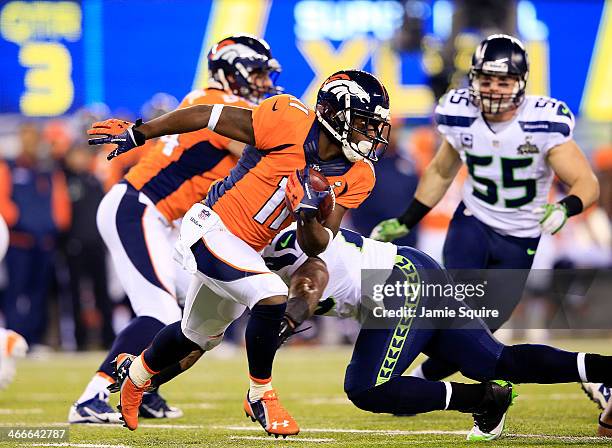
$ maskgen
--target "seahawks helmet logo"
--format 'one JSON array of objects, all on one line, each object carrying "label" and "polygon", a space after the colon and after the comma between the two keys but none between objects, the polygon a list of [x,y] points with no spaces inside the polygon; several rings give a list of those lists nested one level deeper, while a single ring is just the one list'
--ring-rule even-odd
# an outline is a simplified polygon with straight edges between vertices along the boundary
[{"label": "seahawks helmet logo", "polygon": [[370,103],[370,95],[357,83],[355,81],[342,79],[336,79],[325,84],[321,87],[321,91],[333,93],[339,101],[347,94],[358,97],[363,102]]}]

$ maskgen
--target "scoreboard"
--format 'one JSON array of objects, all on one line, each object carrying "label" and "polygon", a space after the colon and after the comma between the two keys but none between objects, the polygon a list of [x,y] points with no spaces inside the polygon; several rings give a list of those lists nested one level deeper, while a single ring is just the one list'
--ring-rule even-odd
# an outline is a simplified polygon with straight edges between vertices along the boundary
[{"label": "scoreboard", "polygon": [[[60,116],[93,102],[104,102],[114,110],[138,112],[142,104],[156,92],[167,92],[180,99],[193,88],[205,86],[207,76],[206,55],[212,43],[230,34],[245,32],[264,36],[283,68],[279,83],[306,103],[313,104],[319,85],[326,76],[340,68],[361,68],[372,72],[381,78],[390,91],[393,116],[429,117],[436,101],[427,81],[442,65],[435,43],[444,41],[449,35],[453,4],[450,0],[412,1],[413,13],[421,17],[426,38],[420,50],[399,52],[394,49],[393,36],[403,23],[405,4],[395,0],[208,0],[129,0],[37,1],[5,0],[0,2],[0,113],[16,113],[36,117]],[[612,2],[571,0],[519,0],[517,10],[520,37],[525,41],[531,57],[530,93],[545,94],[564,99],[575,113],[596,120],[612,120],[612,96],[606,91],[612,80],[612,65],[606,62],[612,58]],[[476,36],[464,46],[458,41],[455,65],[465,70]]]}]

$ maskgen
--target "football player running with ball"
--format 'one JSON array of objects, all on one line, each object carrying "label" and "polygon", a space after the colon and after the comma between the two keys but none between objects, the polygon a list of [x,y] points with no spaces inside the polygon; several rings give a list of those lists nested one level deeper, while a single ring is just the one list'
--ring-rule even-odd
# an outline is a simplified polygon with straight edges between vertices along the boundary
[{"label": "football player running with ball", "polygon": [[[372,163],[385,151],[390,127],[389,97],[383,85],[371,74],[356,70],[338,71],[325,81],[319,90],[315,111],[291,95],[269,97],[253,110],[221,105],[199,105],[173,112],[115,135],[100,127],[90,130],[92,144],[117,144],[111,157],[143,144],[145,140],[163,135],[189,132],[206,127],[221,135],[248,145],[237,165],[226,177],[213,184],[203,204],[196,203],[183,219],[178,246],[184,264],[199,275],[191,281],[182,321],[167,326],[158,333],[150,347],[137,357],[120,355],[117,362],[121,392],[120,403],[122,416],[127,427],[133,430],[138,427],[138,408],[153,374],[175,365],[195,351],[210,349],[219,343],[225,330],[235,316],[229,310],[222,320],[206,319],[208,308],[222,299],[230,299],[251,309],[245,335],[250,381],[244,404],[245,411],[269,433],[284,436],[299,433],[298,424],[281,405],[271,383],[272,364],[279,340],[279,330],[286,306],[288,288],[280,277],[269,270],[259,252],[284,228],[297,219],[299,223],[298,237],[305,253],[314,256],[324,251],[333,238],[347,209],[358,207],[372,190],[375,180]],[[328,191],[316,192],[308,175],[313,168],[327,177],[331,185]],[[316,218],[319,207],[333,193],[337,204],[323,225]]]},{"label": "football player running with ball", "polygon": [[[125,177],[106,194],[98,209],[97,220],[100,233],[110,253],[120,281],[129,299],[136,316],[117,336],[108,354],[75,403],[70,407],[68,423],[118,423],[120,414],[110,407],[107,387],[115,382],[112,361],[122,352],[138,353],[149,345],[157,333],[166,325],[181,320],[181,312],[178,297],[184,297],[190,278],[172,262],[172,252],[178,234],[175,222],[196,202],[205,197],[212,183],[228,174],[242,154],[244,144],[219,135],[206,128],[185,134],[166,136],[155,143]],[[187,95],[180,105],[181,110],[195,105],[220,103],[247,108],[252,108],[268,96],[282,91],[274,82],[281,69],[277,60],[273,58],[268,44],[262,39],[248,35],[236,35],[224,39],[213,46],[208,55],[209,80],[207,88],[194,90]],[[168,405],[155,388],[144,396],[140,411],[142,418],[173,418],[182,416],[182,410]],[[98,124],[97,130],[111,134],[126,131],[133,124],[120,120],[107,120]]]},{"label": "football player running with ball", "polygon": [[[556,234],[570,217],[577,215],[596,201],[599,195],[598,182],[583,153],[573,139],[574,118],[565,103],[551,98],[526,95],[525,91],[529,68],[527,54],[520,40],[507,35],[495,34],[482,41],[475,51],[469,76],[470,89],[450,90],[435,109],[435,119],[443,140],[438,152],[422,176],[413,199],[405,212],[397,218],[382,221],[373,230],[371,236],[380,241],[391,241],[408,233],[443,197],[463,162],[467,165],[469,174],[463,188],[463,197],[450,224],[443,250],[445,268],[450,270],[467,269],[531,269],[541,233]],[[429,359],[412,374],[432,380],[441,379],[456,371],[456,367]],[[554,175],[569,187],[568,195],[557,203],[546,203]],[[505,308],[513,308],[521,297],[523,282],[503,286],[511,289],[513,302]]]}]

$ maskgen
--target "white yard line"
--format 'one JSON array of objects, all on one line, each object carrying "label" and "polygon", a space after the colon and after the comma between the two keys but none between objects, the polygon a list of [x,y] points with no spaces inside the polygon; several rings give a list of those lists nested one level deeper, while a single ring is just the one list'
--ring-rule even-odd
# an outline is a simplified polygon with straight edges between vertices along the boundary
[{"label": "white yard line", "polygon": [[9,415],[32,414],[42,414],[44,409],[40,408],[25,408],[21,409],[17,408],[0,408],[0,415]]},{"label": "white yard line", "polygon": [[[300,433],[320,433],[343,434],[366,434],[390,436],[436,435],[466,435],[468,431],[454,430],[374,430],[362,429],[340,428],[302,428]],[[606,440],[600,437],[590,436],[570,436],[556,435],[534,434],[509,434],[504,434],[504,438],[521,438],[577,442],[606,442]],[[261,428],[253,426],[216,426],[213,428],[237,431],[261,431]]]},{"label": "white yard line", "polygon": [[[455,435],[466,435],[467,431],[422,430],[411,431],[407,430],[377,430],[359,429],[337,428],[302,428],[299,432],[306,433],[322,433],[322,432],[343,434],[356,433],[383,435],[420,435],[424,434]],[[237,431],[261,431],[261,427],[251,426],[216,426],[213,428]]]},{"label": "white yard line", "polygon": [[259,440],[271,442],[275,442],[277,441],[290,443],[297,442],[325,443],[331,442],[335,442],[335,439],[329,438],[309,438],[290,436],[288,438],[284,439],[280,437],[277,439],[273,437],[269,436],[268,437],[262,436],[230,436],[229,439],[232,440]]},{"label": "white yard line", "polygon": [[29,447],[33,446],[48,447],[67,447],[90,448],[132,448],[128,445],[124,445],[120,444],[115,445],[113,444],[97,444],[79,443],[59,442],[57,443],[31,443],[23,444],[20,446]]},{"label": "white yard line", "polygon": [[177,402],[173,402],[172,404],[182,409],[213,409],[218,408],[218,405],[211,403],[201,402],[203,403],[189,403]]},{"label": "white yard line", "polygon": [[[202,425],[192,425],[170,424],[149,424],[145,423],[143,424],[139,424],[138,428],[155,429],[179,429],[183,430],[196,429],[202,429],[205,427]],[[121,423],[106,424],[102,423],[87,423],[85,424],[79,424],[78,427],[95,427],[115,429],[123,424]],[[50,425],[64,426],[67,423],[54,423]]]}]

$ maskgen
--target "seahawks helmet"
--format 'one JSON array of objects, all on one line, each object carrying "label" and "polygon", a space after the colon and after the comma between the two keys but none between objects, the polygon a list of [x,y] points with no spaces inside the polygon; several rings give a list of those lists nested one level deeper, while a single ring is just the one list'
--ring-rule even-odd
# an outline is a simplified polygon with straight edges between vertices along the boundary
[{"label": "seahawks helmet", "polygon": [[344,155],[351,163],[365,158],[375,163],[388,147],[388,139],[390,128],[390,105],[389,96],[385,88],[379,80],[371,74],[361,70],[343,70],[335,73],[326,79],[321,86],[317,95],[316,114],[325,131],[340,144]]},{"label": "seahawks helmet", "polygon": [[[529,69],[528,57],[523,44],[517,39],[511,36],[502,34],[494,34],[482,41],[476,49],[472,59],[472,65],[469,73],[470,89],[470,96],[472,103],[486,113],[493,114],[503,113],[519,106],[524,98]],[[516,79],[514,90],[511,94],[488,93],[482,93],[480,89],[480,74],[504,76],[510,76]]]},{"label": "seahawks helmet", "polygon": [[[268,96],[282,93],[283,89],[276,85],[276,80],[281,71],[281,67],[277,60],[272,57],[269,45],[264,40],[248,34],[231,36],[222,40],[212,47],[208,54],[209,86],[225,90],[255,103],[259,103]],[[273,84],[269,87],[257,86],[251,75],[257,72],[268,74]]]}]

